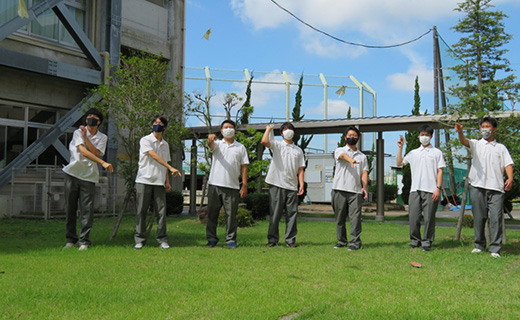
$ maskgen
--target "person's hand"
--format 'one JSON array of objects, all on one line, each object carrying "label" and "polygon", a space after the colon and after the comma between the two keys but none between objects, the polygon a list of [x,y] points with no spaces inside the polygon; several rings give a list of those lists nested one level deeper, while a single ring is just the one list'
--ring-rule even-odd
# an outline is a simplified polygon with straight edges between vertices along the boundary
[{"label": "person's hand", "polygon": [[368,198],[368,194],[366,189],[364,188],[362,188],[362,193],[364,194],[363,199],[367,199]]},{"label": "person's hand", "polygon": [[404,145],[404,138],[401,136],[397,143],[399,148],[402,148]]},{"label": "person's hand", "polygon": [[211,143],[217,140],[217,136],[215,134],[211,134],[209,135],[208,136],[208,143]]},{"label": "person's hand", "polygon": [[79,128],[81,131],[81,133],[83,137],[87,137],[87,130],[85,126],[81,125],[80,124]]},{"label": "person's hand", "polygon": [[109,173],[113,173],[113,168],[112,164],[108,163],[109,162],[104,162],[102,165],[105,170],[111,172]]},{"label": "person's hand", "polygon": [[513,180],[514,179],[510,178],[506,180],[505,185],[505,191],[507,191],[511,190],[513,184]]},{"label": "person's hand", "polygon": [[353,169],[355,164],[359,164],[360,162],[352,158],[348,161],[351,163],[351,166]]},{"label": "person's hand", "polygon": [[245,198],[247,195],[247,185],[242,185],[242,186],[240,190],[240,196],[241,198]]},{"label": "person's hand", "polygon": [[172,177],[181,176],[181,172],[180,174],[179,170],[176,169],[172,167],[169,169],[171,173],[174,176]]},{"label": "person's hand", "polygon": [[432,200],[435,201],[436,201],[440,200],[441,190],[437,188],[434,192],[432,196]]},{"label": "person's hand", "polygon": [[463,127],[464,126],[458,123],[456,123],[455,126],[455,131],[459,133],[462,133]]},{"label": "person's hand", "polygon": [[304,191],[304,186],[302,185],[300,185],[297,195],[299,196],[303,195]]},{"label": "person's hand", "polygon": [[166,183],[165,186],[165,190],[166,192],[170,192],[172,188],[170,184],[168,183]]},{"label": "person's hand", "polygon": [[270,124],[266,126],[266,132],[268,130],[272,130],[274,127],[274,125]]}]

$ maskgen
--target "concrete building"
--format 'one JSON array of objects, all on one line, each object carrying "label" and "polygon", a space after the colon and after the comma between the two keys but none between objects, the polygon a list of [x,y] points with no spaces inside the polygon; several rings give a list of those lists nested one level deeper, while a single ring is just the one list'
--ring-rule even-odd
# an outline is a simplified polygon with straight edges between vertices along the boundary
[{"label": "concrete building", "polygon": [[[42,215],[47,218],[54,212],[62,211],[63,177],[60,168],[69,161],[68,146],[75,123],[83,116],[85,101],[96,99],[88,95],[88,89],[96,86],[103,82],[110,73],[110,65],[117,66],[120,52],[127,52],[131,49],[163,55],[170,63],[171,79],[180,74],[178,86],[183,90],[185,0],[25,0],[28,10],[28,18],[21,18],[18,13],[18,0],[1,0],[0,6],[0,215],[18,215],[22,212]],[[118,194],[125,192],[112,177],[104,177],[99,188],[101,198],[99,211],[111,211],[117,202]],[[106,160],[114,163],[117,156],[117,142],[112,142],[107,147]],[[175,161],[176,168],[181,166],[179,156]],[[114,136],[109,125],[108,136]],[[176,189],[181,190],[180,182]]]}]

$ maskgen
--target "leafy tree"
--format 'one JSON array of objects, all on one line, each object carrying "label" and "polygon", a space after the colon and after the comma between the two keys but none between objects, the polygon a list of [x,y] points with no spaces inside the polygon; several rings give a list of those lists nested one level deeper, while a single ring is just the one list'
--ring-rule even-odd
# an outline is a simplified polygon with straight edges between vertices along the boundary
[{"label": "leafy tree", "polygon": [[[346,133],[344,132],[341,136],[341,137],[337,145],[338,148],[346,146],[346,142],[345,137],[346,139]],[[349,106],[346,117],[348,118],[346,119],[351,119],[351,107]]]},{"label": "leafy tree", "polygon": [[[303,73],[299,80],[298,89],[295,96],[295,105],[292,111],[292,121],[297,122],[303,120],[305,115],[302,115],[301,112],[302,94],[301,96],[303,85]],[[299,134],[295,134],[295,136],[292,141],[298,146],[305,152],[305,150],[310,143],[313,137],[313,134],[309,137],[301,136]],[[301,137],[301,142],[300,140]]]},{"label": "leafy tree", "polygon": [[[137,53],[130,55],[121,55],[120,66],[115,72],[109,83],[103,84],[92,90],[93,94],[99,94],[103,100],[95,105],[109,115],[111,122],[115,125],[118,138],[125,154],[118,159],[118,175],[124,179],[126,188],[125,198],[120,216],[126,208],[131,198],[135,198],[135,180],[138,168],[139,152],[139,142],[141,138],[151,132],[151,126],[150,122],[155,115],[163,115],[168,119],[169,123],[163,137],[169,144],[172,153],[183,149],[183,138],[186,134],[183,119],[184,106],[178,102],[180,94],[173,82],[168,80],[169,66],[161,57],[146,53]],[[113,235],[114,237],[117,230],[117,221]]]},{"label": "leafy tree", "polygon": [[248,124],[250,120],[250,117],[254,111],[254,107],[253,106],[252,107],[250,102],[251,98],[251,85],[254,77],[251,74],[251,77],[248,83],[246,90],[246,97],[245,101],[242,106],[238,111],[237,114],[237,119],[239,115],[241,117],[240,118],[236,120],[237,124]]},{"label": "leafy tree", "polygon": [[[507,100],[518,99],[518,92],[520,84],[516,82],[516,78],[508,60],[503,56],[509,51],[503,47],[512,39],[512,35],[505,33],[504,19],[508,16],[501,11],[492,11],[491,0],[465,0],[454,10],[465,13],[465,17],[458,22],[452,29],[465,35],[452,47],[456,56],[466,63],[453,67],[459,82],[453,86],[448,91],[460,101],[456,104],[448,106],[448,125],[453,129],[453,122],[458,121],[461,116],[469,116],[470,120],[464,123],[468,137],[478,138],[478,121],[482,116],[503,110]],[[515,163],[520,162],[520,155],[518,151],[519,133],[514,129],[520,127],[520,120],[517,116],[500,120],[496,136],[497,140],[502,143],[509,149]],[[520,196],[520,170],[519,166],[514,166],[514,184],[512,190],[506,193],[506,198],[511,199]],[[456,139],[452,144],[460,148],[460,143]]]},{"label": "leafy tree", "polygon": [[[411,170],[409,165],[407,165],[402,167],[403,181],[402,180],[403,185],[401,197],[404,203],[408,204],[409,195],[411,186]],[[405,153],[406,154],[416,148],[420,147],[419,134],[416,130],[409,130],[405,135],[405,139],[407,142],[406,146]],[[420,85],[419,87],[418,76],[415,80],[414,103],[414,107],[412,110],[412,115],[420,115],[420,97],[419,93]]]}]

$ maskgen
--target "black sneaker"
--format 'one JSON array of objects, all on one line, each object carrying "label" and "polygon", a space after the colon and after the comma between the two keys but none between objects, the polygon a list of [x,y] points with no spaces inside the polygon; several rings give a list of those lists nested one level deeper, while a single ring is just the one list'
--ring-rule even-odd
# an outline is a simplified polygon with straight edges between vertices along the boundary
[{"label": "black sneaker", "polygon": [[355,251],[360,249],[362,248],[358,247],[350,246],[348,249],[348,251]]},{"label": "black sneaker", "polygon": [[347,247],[347,245],[345,244],[337,243],[334,247],[335,249]]},{"label": "black sneaker", "polygon": [[408,249],[412,249],[420,247],[420,245],[413,245],[411,244],[407,246]]},{"label": "black sneaker", "polygon": [[278,244],[275,242],[270,242],[265,245],[268,247],[276,247]]},{"label": "black sneaker", "polygon": [[432,249],[430,248],[432,247],[426,246],[422,248],[422,251],[424,251],[428,252]]},{"label": "black sneaker", "polygon": [[295,243],[288,243],[287,246],[290,247],[295,248],[299,246]]}]

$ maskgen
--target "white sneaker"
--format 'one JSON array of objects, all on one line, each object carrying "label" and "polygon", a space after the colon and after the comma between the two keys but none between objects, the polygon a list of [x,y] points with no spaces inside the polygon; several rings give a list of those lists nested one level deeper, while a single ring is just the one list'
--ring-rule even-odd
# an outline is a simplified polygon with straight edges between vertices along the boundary
[{"label": "white sneaker", "polygon": [[494,258],[499,258],[502,256],[498,253],[494,252],[490,254],[492,255],[491,256]]},{"label": "white sneaker", "polygon": [[138,243],[134,245],[134,249],[138,250],[143,248],[143,244],[142,243]]},{"label": "white sneaker", "polygon": [[73,247],[76,245],[73,243],[67,242],[65,246],[64,245],[63,249],[68,249]]},{"label": "white sneaker", "polygon": [[168,243],[167,242],[164,242],[160,243],[160,248],[163,249],[169,249],[170,247]]},{"label": "white sneaker", "polygon": [[483,251],[481,249],[475,248],[470,252],[473,253],[480,253]]},{"label": "white sneaker", "polygon": [[80,251],[84,251],[88,250],[89,246],[84,244],[82,245],[80,245],[79,250]]}]

